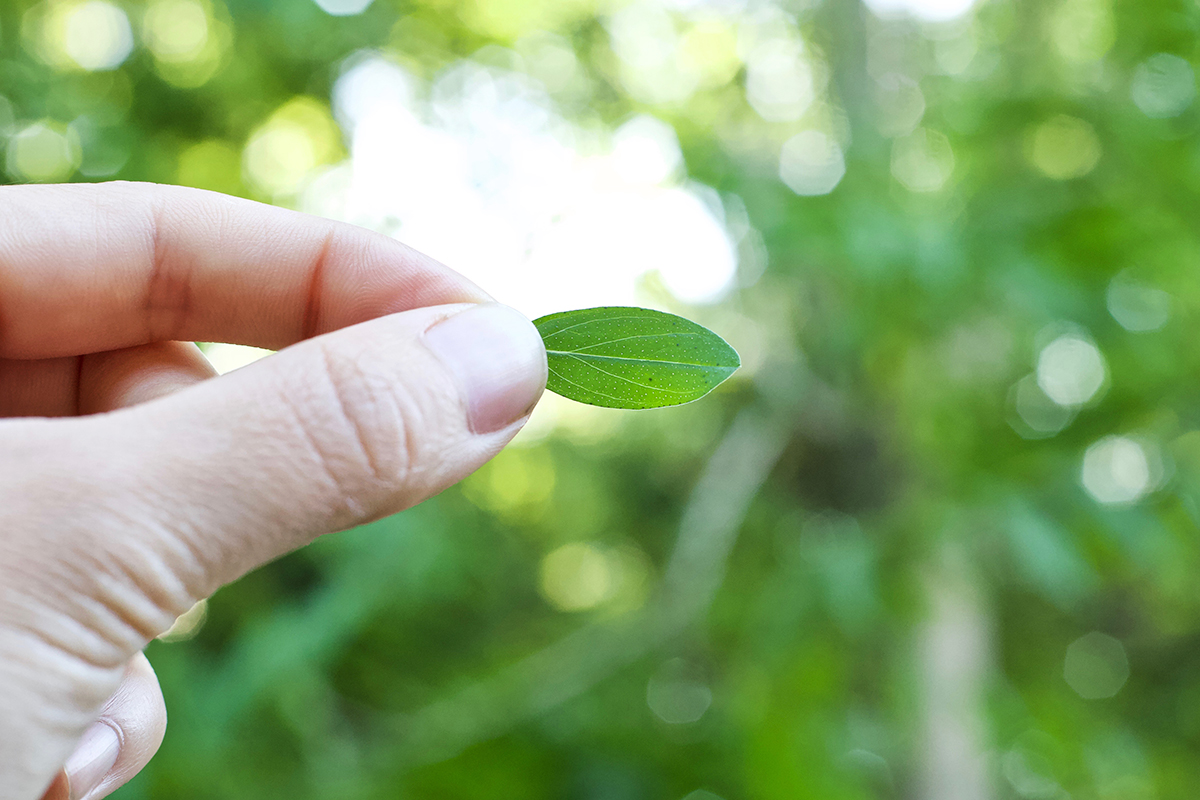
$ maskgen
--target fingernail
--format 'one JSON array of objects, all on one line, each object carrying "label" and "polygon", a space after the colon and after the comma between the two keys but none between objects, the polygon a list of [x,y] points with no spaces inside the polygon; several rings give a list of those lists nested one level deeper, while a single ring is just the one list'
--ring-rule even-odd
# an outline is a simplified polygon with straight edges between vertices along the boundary
[{"label": "fingernail", "polygon": [[424,335],[425,342],[454,376],[467,404],[471,429],[480,434],[493,432],[509,425],[529,413],[543,392],[547,373],[545,349],[538,331],[528,319],[514,309],[498,304],[482,304],[470,308],[444,320],[430,328]]},{"label": "fingernail", "polygon": [[80,800],[99,786],[116,762],[120,748],[120,740],[115,730],[109,725],[103,722],[95,722],[85,733],[75,751],[67,761],[64,770],[69,781],[71,800]]}]

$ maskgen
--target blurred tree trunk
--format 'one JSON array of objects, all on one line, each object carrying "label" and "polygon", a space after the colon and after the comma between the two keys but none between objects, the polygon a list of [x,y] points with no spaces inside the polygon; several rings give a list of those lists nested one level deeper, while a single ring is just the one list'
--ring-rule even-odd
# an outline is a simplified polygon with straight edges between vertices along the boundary
[{"label": "blurred tree trunk", "polygon": [[984,694],[992,657],[990,616],[964,559],[943,559],[924,579],[929,614],[917,635],[917,652],[921,697],[921,737],[919,797],[923,800],[990,800],[994,795],[989,774]]}]

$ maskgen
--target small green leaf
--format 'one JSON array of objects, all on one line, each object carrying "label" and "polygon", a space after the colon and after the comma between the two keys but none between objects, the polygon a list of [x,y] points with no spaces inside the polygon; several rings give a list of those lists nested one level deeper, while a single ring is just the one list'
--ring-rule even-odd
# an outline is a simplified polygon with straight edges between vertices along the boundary
[{"label": "small green leaf", "polygon": [[555,313],[534,321],[545,342],[549,368],[548,389],[576,401],[611,408],[642,409],[684,404],[702,397],[733,374],[741,362],[735,350],[719,336],[704,327],[676,315],[635,307],[603,307]]}]

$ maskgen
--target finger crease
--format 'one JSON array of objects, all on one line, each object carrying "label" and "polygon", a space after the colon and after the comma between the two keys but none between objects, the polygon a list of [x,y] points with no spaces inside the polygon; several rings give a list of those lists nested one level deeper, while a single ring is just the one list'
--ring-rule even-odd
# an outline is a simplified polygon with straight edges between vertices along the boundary
[{"label": "finger crease", "polygon": [[148,342],[178,339],[186,324],[192,302],[190,276],[177,265],[172,264],[168,244],[170,238],[163,236],[164,220],[164,201],[160,198],[155,202],[151,216],[151,269],[144,306]]},{"label": "finger crease", "polygon": [[[0,352],[3,352],[5,348],[5,314],[3,308],[3,303],[0,303]],[[2,273],[6,270],[0,265],[0,273]],[[0,292],[0,299],[3,299],[3,292]]]},{"label": "finger crease", "polygon": [[320,324],[322,288],[326,265],[335,240],[337,236],[337,228],[332,226],[322,241],[321,246],[314,259],[309,274],[306,304],[301,333],[301,339],[313,338],[320,330]]},{"label": "finger crease", "polygon": [[325,483],[332,492],[335,506],[332,510],[336,518],[348,512],[352,518],[358,519],[363,516],[362,509],[357,506],[354,495],[337,466],[333,462],[330,452],[315,436],[304,414],[294,400],[289,395],[283,394],[283,399],[294,420],[296,426],[315,464],[319,468]]},{"label": "finger crease", "polygon": [[73,394],[75,399],[74,416],[79,416],[82,412],[83,405],[82,400],[83,373],[85,357],[79,355],[76,359],[76,366],[74,378],[74,390]]},{"label": "finger crease", "polygon": [[352,413],[348,407],[341,386],[333,377],[334,365],[330,354],[327,349],[322,347],[320,351],[324,362],[325,372],[329,378],[332,393],[338,405],[340,418],[348,424],[353,435],[353,439],[358,448],[361,460],[368,468],[371,478],[377,483],[381,482],[383,474],[374,454],[374,449],[369,442],[367,432],[364,428],[360,418],[360,414]]}]

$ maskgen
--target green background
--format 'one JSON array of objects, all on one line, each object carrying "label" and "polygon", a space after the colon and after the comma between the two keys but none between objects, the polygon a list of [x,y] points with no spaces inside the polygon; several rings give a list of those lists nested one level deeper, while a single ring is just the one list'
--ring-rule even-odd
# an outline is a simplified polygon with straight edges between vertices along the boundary
[{"label": "green background", "polygon": [[[798,119],[765,119],[748,97],[745,58],[702,39],[690,55],[706,76],[688,96],[659,102],[623,68],[610,34],[621,3],[377,0],[358,16],[331,16],[309,0],[204,1],[209,49],[172,62],[148,46],[144,6],[125,2],[134,49],[115,69],[82,69],[54,49],[53,20],[68,4],[0,2],[0,140],[9,181],[126,179],[189,184],[290,205],[296,195],[246,178],[242,151],[261,125],[298,96],[320,130],[342,59],[370,47],[425,82],[462,59],[488,58],[542,29],[574,49],[581,81],[554,96],[558,114],[602,132],[643,111],[675,126],[689,175],[745,209],[741,277],[720,303],[690,307],[659,293],[660,303],[712,327],[742,349],[746,368],[706,400],[675,409],[590,416],[508,450],[464,485],[395,518],[324,539],[216,593],[195,638],[149,647],[167,699],[171,725],[158,757],[118,798],[685,798],[933,798],[1185,798],[1200,784],[1200,511],[1200,349],[1196,349],[1200,105],[1192,102],[1200,6],[1181,0],[989,0],[951,23],[878,17],[854,0],[662,5],[678,32],[713,14],[718,32],[780,7],[824,79],[818,103]],[[823,129],[844,153],[845,174],[828,195],[800,196],[779,178],[784,143],[807,129]],[[1104,372],[1064,407],[1047,397],[1055,374],[1095,379],[1098,352]],[[342,160],[350,145],[332,128],[311,155],[318,165]],[[58,161],[18,144],[47,130],[67,155]],[[1046,355],[1053,341],[1075,343],[1058,374]]]}]

